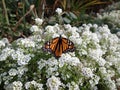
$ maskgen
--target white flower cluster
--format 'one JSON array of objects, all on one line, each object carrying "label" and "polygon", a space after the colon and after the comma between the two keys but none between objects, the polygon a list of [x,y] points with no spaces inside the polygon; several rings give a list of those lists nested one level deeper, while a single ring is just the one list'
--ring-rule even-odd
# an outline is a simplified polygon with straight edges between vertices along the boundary
[{"label": "white flower cluster", "polygon": [[84,75],[84,76],[89,78],[90,76],[92,78],[93,77],[93,73],[91,69],[89,68],[84,67],[83,69],[82,67],[82,72]]},{"label": "white flower cluster", "polygon": [[58,14],[59,16],[62,12],[62,9],[61,8],[57,8],[56,11]]},{"label": "white flower cluster", "polygon": [[15,69],[10,69],[8,72],[10,76],[14,76],[17,75],[17,70]]},{"label": "white flower cluster", "polygon": [[30,90],[34,88],[36,90],[43,90],[43,84],[37,83],[37,82],[33,80],[34,81],[26,82],[25,84],[25,88],[26,90]]},{"label": "white flower cluster", "polygon": [[35,42],[28,38],[23,39],[23,38],[17,40],[17,45],[20,45],[21,47],[21,45],[25,47],[35,47]]},{"label": "white flower cluster", "polygon": [[62,67],[66,64],[73,66],[77,66],[77,65],[81,64],[79,59],[77,57],[73,57],[69,54],[65,53],[67,54],[62,54],[62,55],[59,60],[59,67]]},{"label": "white flower cluster", "polygon": [[43,21],[43,19],[37,18],[36,17],[35,21],[38,26],[41,25],[42,25]]},{"label": "white flower cluster", "polygon": [[0,48],[7,46],[5,45],[8,44],[9,44],[9,42],[7,38],[2,38],[4,39],[0,40]]},{"label": "white flower cluster", "polygon": [[22,75],[25,75],[23,74],[29,70],[25,67],[23,66],[20,67],[17,67],[17,69],[13,68],[11,68],[8,72],[9,76],[13,77],[14,76],[18,75],[18,77],[22,77]]},{"label": "white flower cluster", "polygon": [[95,75],[89,80],[91,87],[92,88],[96,87],[94,86],[97,85],[99,83],[100,77],[96,75]]},{"label": "white flower cluster", "polygon": [[[46,26],[45,30],[46,32],[45,31],[45,36],[55,38],[55,37],[59,37],[60,34],[63,34],[63,30],[62,31],[63,28],[58,24],[53,25],[55,26],[49,26],[51,25]],[[65,35],[63,35],[63,36],[64,36]]]},{"label": "white flower cluster", "polygon": [[61,81],[59,80],[60,79],[54,76],[50,77],[52,78],[48,78],[47,83],[46,83],[48,88],[50,89],[48,90],[59,90],[60,84],[61,86]]},{"label": "white flower cluster", "polygon": [[22,86],[23,86],[22,82],[18,81],[14,81],[13,83],[8,85],[8,86],[5,87],[5,90],[22,90]]},{"label": "white flower cluster", "polygon": [[67,86],[69,90],[80,90],[79,86],[74,82],[70,82],[72,83],[69,83],[65,86]]},{"label": "white flower cluster", "polygon": [[0,57],[0,61],[4,61],[5,60],[11,55],[12,55],[12,54],[14,51],[15,50],[9,47],[4,48],[1,52]]},{"label": "white flower cluster", "polygon": [[[120,10],[113,10],[111,12],[104,12],[105,13],[99,14],[98,12],[97,17],[98,19],[100,19],[100,20],[108,20],[108,23],[110,23],[112,25],[113,30],[115,29],[116,31],[115,32],[117,31],[117,33],[116,34],[118,35],[118,37],[120,37],[120,30],[119,30],[120,29],[119,26],[120,26]],[[120,2],[119,2],[120,3]],[[118,4],[118,3],[117,4]],[[119,5],[118,5],[119,6]]]},{"label": "white flower cluster", "polygon": [[109,5],[105,8],[105,11],[118,10],[120,9],[119,5],[120,7],[120,1],[117,2],[115,2]]},{"label": "white flower cluster", "polygon": [[31,32],[36,33],[42,34],[42,29],[37,26],[38,25],[33,25],[30,29]]},{"label": "white flower cluster", "polygon": [[[80,89],[89,90],[87,89],[96,90],[100,88],[97,86],[103,85],[110,90],[116,90],[119,86],[120,88],[120,76],[119,78],[120,72],[120,40],[115,34],[111,34],[110,30],[107,25],[99,26],[96,24],[83,24],[82,26],[78,27],[73,27],[69,24],[61,25],[57,24],[52,26],[50,25],[46,26],[43,30],[38,26],[41,25],[42,21],[41,19],[36,19],[36,24],[37,24],[34,29],[33,32],[38,30],[39,31],[40,29],[40,36],[38,33],[34,33],[34,35],[24,39],[20,39],[16,40],[13,44],[7,46],[1,39],[0,44],[1,48],[2,47],[0,51],[0,59],[1,67],[0,71],[2,71],[0,74],[0,83],[4,82],[6,90],[11,90],[6,88],[15,88],[15,90],[20,90],[24,89],[29,90],[33,89],[38,90],[72,90],[82,90]],[[50,40],[53,38],[61,36],[68,39],[73,42],[76,49],[75,52],[73,52],[63,53],[60,58],[57,59],[48,53],[47,54],[41,50],[41,47],[45,44],[43,44],[46,40]],[[35,29],[37,26],[37,30]],[[20,82],[20,84],[17,83]],[[13,47],[16,46],[18,47]]]},{"label": "white flower cluster", "polygon": [[24,65],[28,64],[28,63],[31,59],[31,54],[29,54],[25,55],[23,50],[18,48],[17,50],[11,53],[11,58],[12,56],[13,60],[17,60],[17,64],[21,66]]},{"label": "white flower cluster", "polygon": [[119,18],[120,14],[120,10],[114,10],[110,12],[107,12],[103,13],[103,15],[98,14],[98,18],[102,19],[105,18],[106,18],[114,22],[114,23],[118,23],[119,25],[120,21],[119,22],[120,16]]},{"label": "white flower cluster", "polygon": [[47,78],[51,76],[51,75],[55,75],[58,76],[60,74],[56,71],[58,71],[58,61],[54,58],[50,58],[46,61],[45,60],[41,60],[38,62],[39,66],[39,68],[40,70],[45,67],[47,67],[46,71],[44,72],[48,73],[46,75]]}]

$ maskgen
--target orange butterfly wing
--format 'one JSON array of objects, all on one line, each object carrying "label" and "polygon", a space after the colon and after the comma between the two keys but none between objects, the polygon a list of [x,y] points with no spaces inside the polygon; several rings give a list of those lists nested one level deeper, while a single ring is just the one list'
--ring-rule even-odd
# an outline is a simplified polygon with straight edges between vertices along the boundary
[{"label": "orange butterfly wing", "polygon": [[49,41],[46,42],[44,47],[43,48],[44,51],[48,51],[54,54],[55,57],[57,58],[61,56],[61,54],[69,51],[71,52],[75,50],[75,48],[73,42],[72,42],[69,40],[65,38],[62,38],[61,36],[53,39],[51,39],[53,40],[49,42]]}]

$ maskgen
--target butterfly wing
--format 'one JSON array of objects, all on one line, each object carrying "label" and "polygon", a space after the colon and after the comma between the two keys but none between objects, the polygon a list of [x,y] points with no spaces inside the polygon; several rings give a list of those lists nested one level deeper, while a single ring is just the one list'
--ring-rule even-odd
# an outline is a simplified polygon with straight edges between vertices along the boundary
[{"label": "butterfly wing", "polygon": [[56,38],[55,38],[50,41],[46,42],[44,47],[43,48],[44,51],[48,51],[54,54],[55,57],[58,58],[62,55],[60,54],[70,51],[71,52],[75,50],[73,42],[72,43],[69,39],[63,38],[61,36]]},{"label": "butterfly wing", "polygon": [[73,52],[75,49],[73,42],[68,39],[64,38],[62,38],[63,51],[63,53],[69,52]]},{"label": "butterfly wing", "polygon": [[51,40],[53,41],[47,41],[42,48],[44,50],[42,51],[47,51],[52,52],[54,50],[56,43],[57,45],[58,38],[54,38],[54,39]]},{"label": "butterfly wing", "polygon": [[52,51],[52,52],[56,58],[58,57],[62,54],[62,50],[60,42],[60,38],[59,37],[57,38],[53,39],[51,43],[50,47]]}]

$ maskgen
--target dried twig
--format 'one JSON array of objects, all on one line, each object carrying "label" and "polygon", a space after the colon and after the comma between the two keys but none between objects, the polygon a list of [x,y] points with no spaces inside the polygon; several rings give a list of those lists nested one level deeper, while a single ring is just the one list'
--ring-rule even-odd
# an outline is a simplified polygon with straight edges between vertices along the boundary
[{"label": "dried twig", "polygon": [[23,17],[20,18],[18,22],[17,22],[15,27],[14,27],[13,31],[16,31],[17,28],[24,18],[33,10],[34,6],[35,5],[31,5],[29,11],[27,12],[26,13]]},{"label": "dried twig", "polygon": [[3,8],[4,8],[5,16],[7,24],[8,25],[10,25],[8,17],[8,15],[6,7],[5,0],[2,0]]}]

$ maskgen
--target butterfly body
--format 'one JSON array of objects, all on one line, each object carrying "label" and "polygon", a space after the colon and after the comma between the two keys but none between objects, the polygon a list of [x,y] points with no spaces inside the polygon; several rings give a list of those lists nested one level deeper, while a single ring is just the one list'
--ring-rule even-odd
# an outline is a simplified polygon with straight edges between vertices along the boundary
[{"label": "butterfly body", "polygon": [[53,38],[51,41],[47,41],[43,47],[41,48],[45,51],[48,51],[54,54],[55,57],[58,58],[60,57],[62,53],[65,53],[69,51],[72,52],[76,49],[75,48],[73,42],[66,38],[61,37],[61,34],[60,37]]}]

